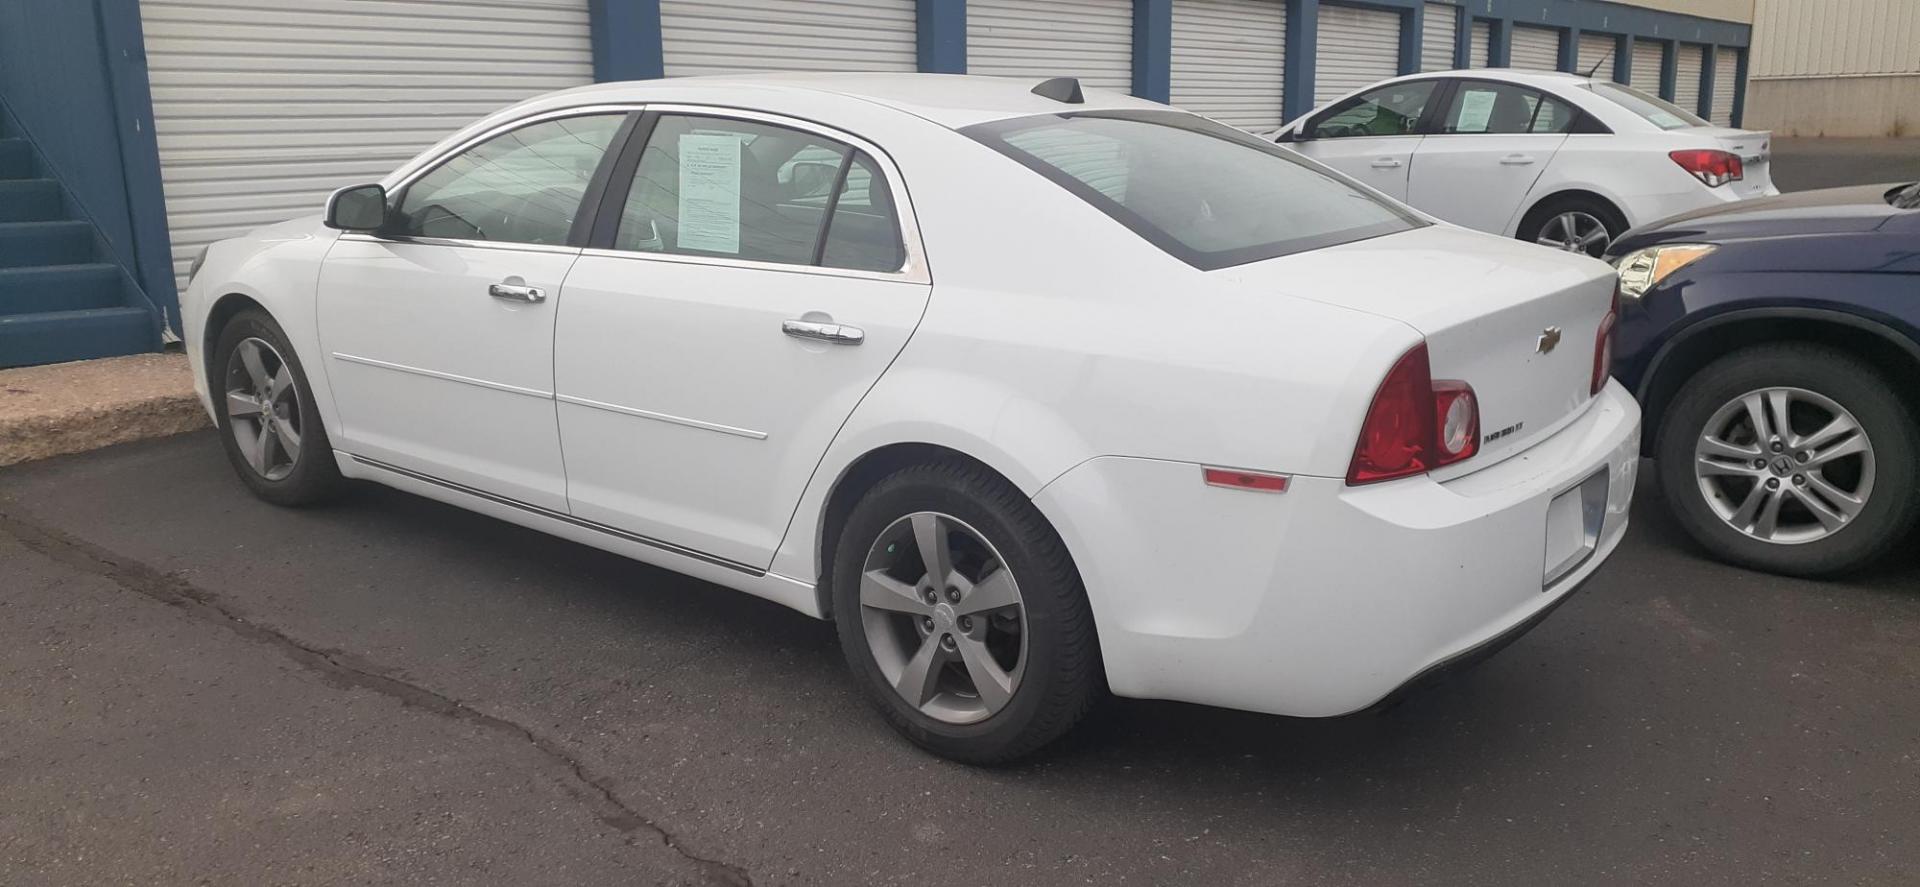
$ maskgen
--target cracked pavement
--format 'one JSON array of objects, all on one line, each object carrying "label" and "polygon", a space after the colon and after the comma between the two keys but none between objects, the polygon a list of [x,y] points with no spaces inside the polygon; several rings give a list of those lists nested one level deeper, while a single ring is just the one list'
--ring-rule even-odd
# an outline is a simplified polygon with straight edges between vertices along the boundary
[{"label": "cracked pavement", "polygon": [[1883,883],[1920,881],[1920,853],[1907,824],[1920,820],[1920,568],[1913,563],[1842,585],[1754,576],[1704,561],[1679,540],[1648,487],[1623,550],[1584,592],[1494,660],[1381,716],[1302,722],[1165,703],[1115,702],[1053,752],[1013,768],[980,771],[927,758],[893,736],[850,687],[829,627],[765,602],[393,491],[364,486],[331,508],[291,512],[253,500],[232,477],[211,434],[194,434],[0,471],[0,883],[1025,884],[1749,883],[1760,880]]}]

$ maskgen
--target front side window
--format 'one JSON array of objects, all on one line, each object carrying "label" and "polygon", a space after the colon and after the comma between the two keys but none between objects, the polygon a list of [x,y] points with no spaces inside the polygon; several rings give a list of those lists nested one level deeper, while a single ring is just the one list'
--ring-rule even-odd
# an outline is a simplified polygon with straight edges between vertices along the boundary
[{"label": "front side window", "polygon": [[1665,130],[1711,126],[1707,120],[1657,97],[1625,85],[1602,81],[1590,83],[1590,87],[1594,93],[1627,109],[1660,129]]},{"label": "front side window", "polygon": [[904,259],[897,214],[889,189],[868,155],[833,139],[781,126],[715,117],[669,114],[660,116],[645,146],[624,206],[614,249],[880,271],[897,271]]},{"label": "front side window", "polygon": [[1528,88],[1512,84],[1483,81],[1460,82],[1441,121],[1441,132],[1449,134],[1554,134],[1570,132],[1579,114],[1568,104]]},{"label": "front side window", "polygon": [[1309,136],[1313,138],[1330,138],[1403,135],[1415,133],[1421,116],[1438,82],[1434,80],[1417,80],[1388,85],[1351,99],[1314,124]]},{"label": "front side window", "polygon": [[399,198],[391,233],[396,235],[535,244],[565,245],[590,179],[625,117],[622,113],[562,118],[533,124],[496,136],[459,154],[410,184]]},{"label": "front side window", "polygon": [[1292,152],[1222,124],[1177,111],[1052,113],[971,126],[961,131],[1056,183],[1174,256],[1205,271],[1406,230],[1424,225],[1418,218],[1356,186],[1321,170]]}]

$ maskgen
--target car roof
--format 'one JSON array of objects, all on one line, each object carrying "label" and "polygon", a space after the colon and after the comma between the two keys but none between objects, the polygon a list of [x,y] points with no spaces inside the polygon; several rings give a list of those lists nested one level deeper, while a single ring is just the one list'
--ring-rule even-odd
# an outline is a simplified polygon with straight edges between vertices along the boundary
[{"label": "car roof", "polygon": [[730,74],[605,83],[563,91],[543,98],[569,97],[614,102],[681,101],[694,91],[714,100],[727,100],[730,92],[748,106],[769,91],[822,93],[863,100],[920,117],[953,129],[1006,118],[1071,111],[1121,109],[1162,109],[1166,106],[1111,91],[1083,86],[1084,103],[1070,104],[1036,95],[1031,91],[1046,78],[1015,78],[949,74],[792,72],[788,73]]}]

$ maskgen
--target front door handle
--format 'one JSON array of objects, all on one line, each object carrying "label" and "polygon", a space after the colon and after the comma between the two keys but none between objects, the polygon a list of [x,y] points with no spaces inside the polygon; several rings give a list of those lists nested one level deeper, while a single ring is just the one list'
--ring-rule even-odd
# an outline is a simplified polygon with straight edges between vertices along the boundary
[{"label": "front door handle", "polygon": [[502,283],[494,283],[489,288],[489,295],[497,299],[530,303],[540,303],[546,299],[546,291],[539,287],[518,284]]},{"label": "front door handle", "polygon": [[864,340],[864,331],[857,327],[836,323],[789,319],[783,322],[782,329],[786,335],[797,338],[818,340],[840,345],[860,345]]},{"label": "front door handle", "polygon": [[1402,163],[1399,159],[1390,157],[1385,157],[1372,160],[1371,167],[1378,169],[1392,169],[1401,167]]},{"label": "front door handle", "polygon": [[1530,155],[1516,153],[1507,155],[1500,161],[1504,165],[1529,165],[1535,162],[1534,158]]}]

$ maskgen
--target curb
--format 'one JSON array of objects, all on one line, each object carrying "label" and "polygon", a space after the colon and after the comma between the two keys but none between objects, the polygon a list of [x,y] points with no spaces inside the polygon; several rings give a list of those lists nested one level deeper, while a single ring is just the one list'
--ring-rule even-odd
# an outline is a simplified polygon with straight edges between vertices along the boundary
[{"label": "curb", "polygon": [[211,427],[211,423],[192,387],[191,370],[184,354],[145,354],[131,356],[0,371],[0,466],[99,449],[111,445],[178,434]]}]

